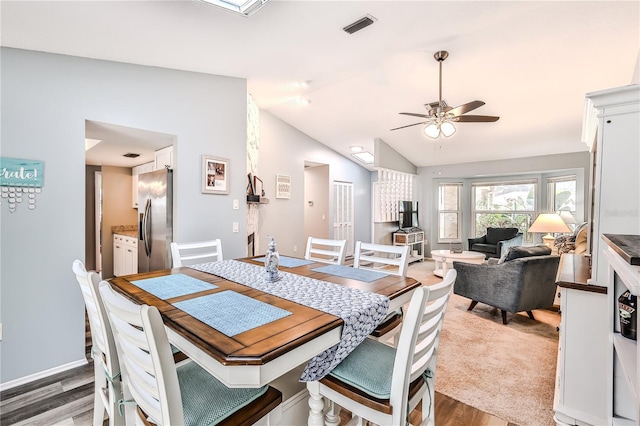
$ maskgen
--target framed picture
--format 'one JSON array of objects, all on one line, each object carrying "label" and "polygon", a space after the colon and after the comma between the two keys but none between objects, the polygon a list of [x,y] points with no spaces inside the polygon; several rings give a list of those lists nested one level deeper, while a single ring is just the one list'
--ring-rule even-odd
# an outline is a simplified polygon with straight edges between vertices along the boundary
[{"label": "framed picture", "polygon": [[255,190],[254,181],[252,173],[248,173],[247,178],[248,179],[247,192],[248,195],[259,195]]},{"label": "framed picture", "polygon": [[278,174],[276,177],[276,198],[283,199],[290,199],[291,189],[291,177],[288,175],[282,175]]},{"label": "framed picture", "polygon": [[202,193],[217,194],[228,194],[229,190],[229,183],[228,179],[229,173],[229,160],[212,156],[204,155],[202,157]]},{"label": "framed picture", "polygon": [[263,181],[259,178],[256,176],[254,176],[254,190],[256,195],[263,196],[265,195],[263,187]]}]

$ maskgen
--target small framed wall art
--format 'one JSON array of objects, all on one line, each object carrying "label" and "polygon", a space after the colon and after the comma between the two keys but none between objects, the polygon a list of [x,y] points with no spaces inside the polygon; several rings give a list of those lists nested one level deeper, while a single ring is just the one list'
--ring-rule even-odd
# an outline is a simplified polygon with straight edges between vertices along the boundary
[{"label": "small framed wall art", "polygon": [[215,194],[228,194],[229,190],[229,183],[228,179],[229,173],[229,161],[230,160],[207,155],[202,155],[202,193]]},{"label": "small framed wall art", "polygon": [[291,191],[291,175],[284,175],[278,174],[276,177],[276,198],[281,199],[290,199]]}]

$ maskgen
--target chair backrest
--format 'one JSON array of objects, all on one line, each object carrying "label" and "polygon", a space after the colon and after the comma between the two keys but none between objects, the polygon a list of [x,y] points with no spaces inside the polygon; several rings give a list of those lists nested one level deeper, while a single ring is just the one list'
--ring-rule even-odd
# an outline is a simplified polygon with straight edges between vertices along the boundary
[{"label": "chair backrest", "polygon": [[[104,358],[93,362],[104,362],[108,374],[112,377],[116,377],[120,370],[117,354],[116,346],[110,324],[98,288],[101,277],[93,271],[87,271],[84,265],[81,261],[76,259],[73,263],[72,268],[80,287],[87,311],[93,345],[92,356],[100,356]],[[97,349],[101,354],[96,353]]]},{"label": "chair backrest", "polygon": [[307,243],[305,255],[305,259],[324,263],[341,265],[344,264],[346,251],[346,240],[337,240],[309,237]]},{"label": "chair backrest", "polygon": [[199,263],[223,260],[222,247],[220,239],[216,239],[212,240],[184,243],[171,242],[171,249],[173,264],[173,268]]},{"label": "chair backrest", "polygon": [[118,350],[126,399],[132,397],[138,406],[153,423],[165,425],[184,424],[184,419],[181,395],[176,368],[162,319],[156,307],[145,305],[136,305],[113,290],[107,281],[101,281],[100,290],[114,334]]},{"label": "chair backrest", "polygon": [[409,384],[418,378],[428,369],[435,375],[437,352],[440,335],[446,309],[456,278],[456,270],[449,270],[441,283],[430,286],[424,286],[415,290],[404,318],[395,357],[390,396],[390,403],[393,408],[391,424],[405,424],[409,388]]},{"label": "chair backrest", "polygon": [[397,246],[368,243],[357,241],[355,246],[354,261],[353,267],[364,269],[378,270],[383,272],[401,276],[406,276],[408,264],[410,246]]},{"label": "chair backrest", "polygon": [[507,240],[512,238],[518,235],[519,229],[514,227],[500,228],[488,227],[486,235],[486,242],[489,244],[496,244],[500,241]]}]

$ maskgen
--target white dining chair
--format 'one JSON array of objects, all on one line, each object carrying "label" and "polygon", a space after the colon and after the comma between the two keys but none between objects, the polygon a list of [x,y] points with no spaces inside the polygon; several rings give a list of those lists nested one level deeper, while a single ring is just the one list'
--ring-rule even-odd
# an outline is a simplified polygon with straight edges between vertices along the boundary
[{"label": "white dining chair", "polygon": [[[165,328],[158,309],[152,306],[135,304],[113,290],[108,282],[101,281],[100,290],[115,337],[123,378],[124,405],[127,409],[127,424],[151,422],[157,425],[195,425],[209,424],[228,425],[276,425],[282,416],[282,393],[269,385],[258,388],[228,388],[195,362],[186,362],[177,367],[173,359]],[[137,405],[134,411],[133,404]]]},{"label": "white dining chair", "polygon": [[102,426],[105,412],[108,416],[110,426],[117,425],[124,425],[124,418],[119,412],[117,408],[118,401],[122,398],[121,393],[120,367],[118,360],[116,346],[108,319],[98,289],[100,278],[94,271],[87,271],[83,263],[77,259],[73,261],[72,269],[80,286],[88,316],[92,342],[91,354],[94,365],[94,407],[93,426]]},{"label": "white dining chair", "polygon": [[180,243],[176,242],[172,242],[170,246],[172,255],[173,267],[187,266],[192,264],[224,260],[223,259],[221,239],[214,239],[214,240]]},{"label": "white dining chair", "polygon": [[[456,270],[450,270],[442,282],[434,285],[421,287],[414,291],[403,324],[397,349],[367,338],[330,373],[319,381],[306,383],[311,397],[309,404],[311,408],[309,423],[319,424],[323,415],[321,397],[351,412],[354,418],[350,424],[356,424],[356,417],[381,425],[408,425],[408,414],[422,401],[422,425],[434,425],[434,394],[437,354],[439,339],[447,304],[456,278]],[[338,414],[330,410],[325,419],[328,424],[338,424]]]},{"label": "white dining chair", "polygon": [[308,237],[305,255],[305,259],[330,264],[343,265],[345,261],[346,247],[346,240],[337,240]]},{"label": "white dining chair", "polygon": [[394,275],[405,276],[408,267],[409,251],[410,246],[400,246],[370,243],[357,241],[355,246],[354,261],[353,267],[357,268],[374,270]]},{"label": "white dining chair", "polygon": [[[354,262],[353,266],[356,268],[372,270],[405,277],[408,268],[409,246],[399,246],[368,243],[357,241],[355,247]],[[393,336],[393,345],[397,347],[399,334],[401,328],[403,315],[402,307],[389,313],[383,320],[374,330],[369,337],[376,340],[388,342]]]}]

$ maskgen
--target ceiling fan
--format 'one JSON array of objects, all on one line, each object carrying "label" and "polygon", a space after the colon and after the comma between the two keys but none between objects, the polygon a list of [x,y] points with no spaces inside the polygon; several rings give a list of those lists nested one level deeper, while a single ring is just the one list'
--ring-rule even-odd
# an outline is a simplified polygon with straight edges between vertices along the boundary
[{"label": "ceiling fan", "polygon": [[477,100],[454,107],[448,106],[446,102],[442,99],[442,64],[449,55],[448,51],[439,51],[434,54],[434,58],[439,62],[439,101],[426,104],[424,105],[428,110],[426,114],[403,112],[399,114],[423,118],[426,120],[424,121],[391,129],[395,130],[418,125],[426,124],[424,131],[426,135],[432,138],[438,138],[441,133],[446,137],[451,136],[456,130],[453,122],[495,122],[500,118],[496,116],[472,115],[463,115],[482,106],[485,102]]}]

